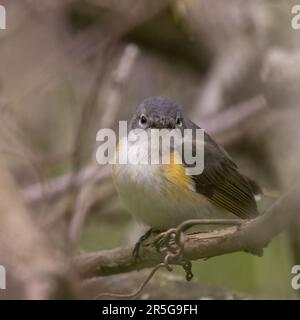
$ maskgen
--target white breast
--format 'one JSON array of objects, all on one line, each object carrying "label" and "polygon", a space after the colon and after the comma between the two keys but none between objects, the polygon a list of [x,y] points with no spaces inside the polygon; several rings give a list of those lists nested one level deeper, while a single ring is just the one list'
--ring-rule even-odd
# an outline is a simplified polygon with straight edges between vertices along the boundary
[{"label": "white breast", "polygon": [[[138,220],[155,229],[164,230],[171,227],[175,227],[185,220],[195,218],[212,218],[212,212],[213,206],[203,197],[197,193],[187,189],[183,194],[181,190],[174,192],[175,185],[170,185],[170,182],[162,177],[162,166],[157,164],[116,164],[114,168],[114,173],[115,183],[121,200],[130,212]],[[128,144],[128,157],[134,154],[138,156],[142,163],[146,163],[147,157],[149,157],[147,150],[147,145],[142,141]],[[119,152],[120,156],[124,151],[120,142]],[[178,195],[182,194],[182,197],[174,196]]]}]

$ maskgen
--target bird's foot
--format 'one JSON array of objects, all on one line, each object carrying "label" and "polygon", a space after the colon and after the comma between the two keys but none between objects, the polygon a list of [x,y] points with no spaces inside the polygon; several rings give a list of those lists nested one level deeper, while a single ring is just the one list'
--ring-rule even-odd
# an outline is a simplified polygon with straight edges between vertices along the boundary
[{"label": "bird's foot", "polygon": [[132,253],[135,258],[139,258],[140,249],[143,242],[147,240],[151,235],[153,232],[157,232],[151,228],[145,233],[145,234],[141,236],[135,245],[133,251],[133,253]]},{"label": "bird's foot", "polygon": [[180,240],[176,235],[176,230],[177,229],[173,228],[168,230],[157,235],[155,239],[154,240],[154,245],[157,251],[158,252],[162,252],[169,251],[173,253],[177,251],[178,249],[178,245],[180,246],[179,242],[182,240],[180,236]]}]

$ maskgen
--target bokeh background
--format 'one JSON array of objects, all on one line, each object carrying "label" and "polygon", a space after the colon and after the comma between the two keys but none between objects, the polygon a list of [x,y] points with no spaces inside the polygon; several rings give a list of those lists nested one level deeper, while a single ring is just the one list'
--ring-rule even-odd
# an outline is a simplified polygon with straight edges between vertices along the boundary
[{"label": "bokeh background", "polygon": [[[1,0],[7,11],[7,30],[0,30],[0,157],[2,165],[15,177],[17,190],[30,212],[32,219],[62,252],[95,251],[112,248],[135,241],[141,232],[119,202],[110,177],[110,169],[95,164],[96,131],[104,127],[116,128],[119,120],[128,120],[139,102],[146,97],[156,95],[169,96],[180,104],[188,115],[228,150],[243,172],[254,178],[270,194],[259,204],[262,212],[271,205],[279,194],[291,187],[299,175],[299,128],[300,32],[291,28],[291,9],[295,1],[243,0],[157,0],[153,1],[115,0]],[[183,271],[178,267],[172,277],[161,272],[147,297],[179,298],[175,291],[165,289],[183,285],[187,293],[180,298],[189,297],[192,287],[196,298],[198,286],[218,288],[254,298],[297,299],[300,293],[291,288],[291,269],[294,264],[300,264],[300,220],[292,223],[289,229],[271,242],[261,258],[244,253],[232,254],[193,263],[195,277],[192,284],[183,284]],[[134,279],[123,275],[122,282],[110,284],[111,291],[127,282],[134,288],[147,271],[141,271]],[[79,297],[91,297],[101,290],[101,280],[98,286],[86,284]],[[7,296],[25,297],[17,284]],[[8,254],[6,258],[13,271],[16,263]],[[8,247],[16,240],[17,236],[8,238]],[[0,188],[7,189],[6,181],[2,179]],[[23,230],[25,240],[31,232]],[[26,258],[26,264],[31,265],[31,258]],[[38,289],[34,297],[41,298]]]}]

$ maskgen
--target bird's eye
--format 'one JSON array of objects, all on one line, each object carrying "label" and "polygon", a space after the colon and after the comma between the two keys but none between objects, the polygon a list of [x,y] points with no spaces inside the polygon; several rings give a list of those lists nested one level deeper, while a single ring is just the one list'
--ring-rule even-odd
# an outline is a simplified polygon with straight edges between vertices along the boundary
[{"label": "bird's eye", "polygon": [[147,122],[147,120],[146,116],[142,114],[140,117],[140,120],[139,121],[141,126],[145,126]]},{"label": "bird's eye", "polygon": [[179,117],[177,117],[176,120],[176,125],[179,127],[183,126],[182,125],[182,119]]}]

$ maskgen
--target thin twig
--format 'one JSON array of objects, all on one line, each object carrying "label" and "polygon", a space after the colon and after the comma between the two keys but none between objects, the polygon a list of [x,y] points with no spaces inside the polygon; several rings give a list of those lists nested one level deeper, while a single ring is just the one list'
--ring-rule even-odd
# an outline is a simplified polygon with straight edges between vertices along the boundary
[{"label": "thin twig", "polygon": [[[187,235],[185,237],[183,259],[189,261],[212,257],[225,254],[239,251],[243,251],[257,254],[262,249],[278,234],[283,231],[298,212],[297,210],[290,210],[286,213],[286,208],[293,205],[300,207],[297,201],[300,190],[300,186],[298,183],[282,196],[262,215],[253,220],[247,221],[237,228],[235,227],[229,227],[223,230],[218,230],[213,232]],[[135,259],[132,255],[133,247],[126,247],[83,254],[76,258],[76,262],[80,273],[84,278],[122,273],[154,266],[164,260],[164,254],[156,250],[155,243],[151,242],[142,246],[139,259]]]},{"label": "thin twig", "polygon": [[165,263],[160,263],[152,269],[150,273],[147,277],[142,283],[138,289],[131,293],[127,294],[122,294],[106,292],[98,294],[94,299],[94,300],[98,299],[102,297],[109,297],[116,298],[131,299],[137,297],[142,291],[153,277],[158,270],[162,268],[166,268],[166,267]]},{"label": "thin twig", "polygon": [[[95,299],[107,296],[117,298],[126,298],[128,299],[133,298],[139,295],[154,275],[160,268],[164,268],[169,271],[173,271],[170,265],[172,261],[177,260],[182,256],[184,249],[184,241],[183,232],[189,228],[196,225],[241,225],[242,220],[222,219],[194,219],[186,221],[181,224],[176,228],[171,229],[163,233],[156,237],[155,242],[164,239],[164,243],[166,244],[167,251],[163,262],[156,265],[152,270],[149,275],[136,291],[128,294],[108,293],[110,292],[102,293],[98,294]],[[187,261],[183,261],[182,264],[183,267],[186,272],[186,278],[188,282],[192,279],[193,275],[191,271],[191,262]],[[171,243],[173,239],[175,243],[175,249],[174,247],[174,243]]]},{"label": "thin twig", "polygon": [[[100,128],[112,127],[117,117],[118,111],[121,106],[121,99],[123,86],[129,78],[138,55],[138,48],[134,45],[128,45],[125,49],[113,77],[111,87],[108,93],[106,108],[100,123]],[[69,228],[69,240],[74,249],[75,249],[79,242],[82,228],[84,224],[87,214],[92,204],[92,199],[91,194],[96,180],[92,177],[84,186],[80,191],[76,200],[74,213]],[[97,144],[95,144],[94,151],[92,157],[92,166],[99,169],[99,165],[96,161],[95,155]]]},{"label": "thin twig", "polygon": [[[102,182],[106,180],[111,177],[110,169],[107,165],[100,168],[97,168],[92,165],[80,171],[73,177],[73,174],[69,173],[47,181],[44,186],[39,183],[32,185],[24,189],[22,193],[24,198],[26,202],[30,204],[34,204],[44,200],[49,201],[55,199],[60,196],[64,196],[66,192],[70,191],[74,188],[78,188],[83,185],[93,177],[97,183]],[[69,182],[72,176],[72,183]]]}]

